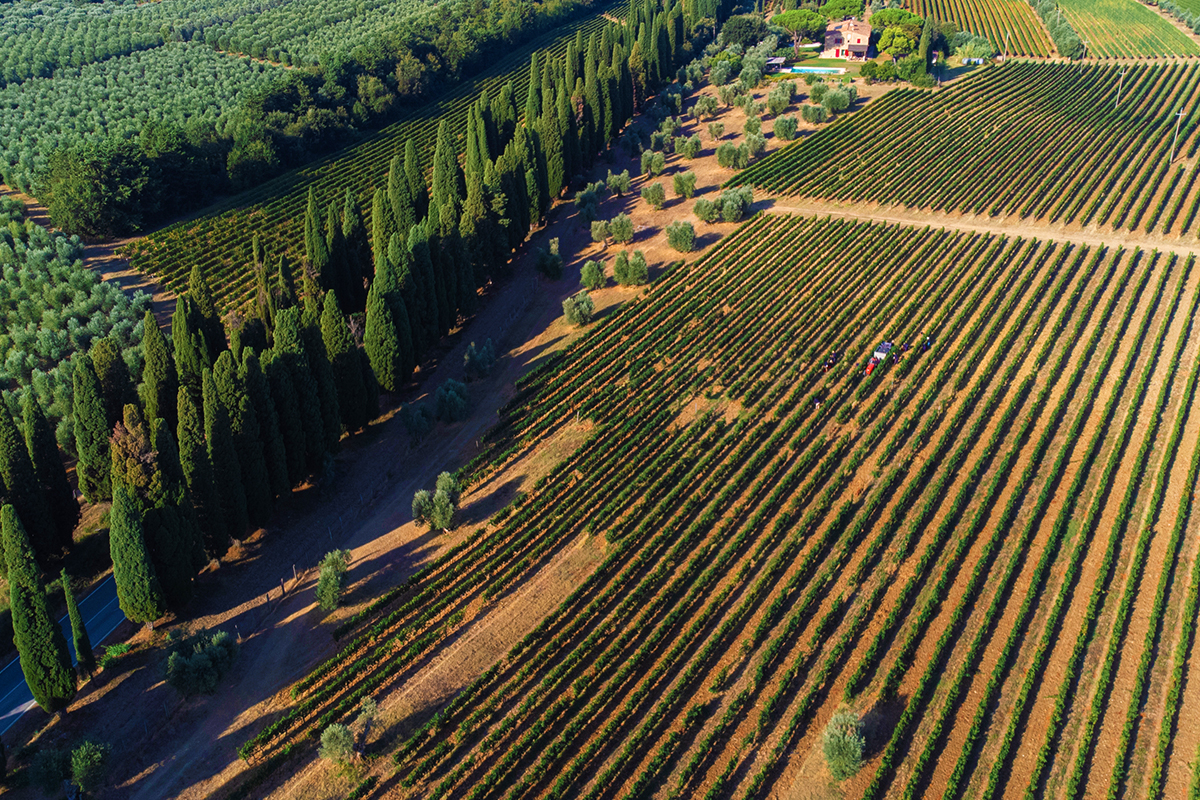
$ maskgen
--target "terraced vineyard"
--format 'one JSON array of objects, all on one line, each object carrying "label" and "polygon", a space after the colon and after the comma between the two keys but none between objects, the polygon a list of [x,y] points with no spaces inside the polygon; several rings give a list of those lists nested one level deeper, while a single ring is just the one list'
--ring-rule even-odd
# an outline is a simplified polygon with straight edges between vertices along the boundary
[{"label": "terraced vineyard", "polygon": [[1200,65],[1194,63],[1114,66],[1014,62],[984,70],[943,91],[904,89],[890,92],[864,109],[762,160],[729,180],[730,185],[749,184],[771,192],[849,202],[865,202],[992,215],[1011,215],[1072,225],[1147,231],[1194,238],[1197,234],[1200,191],[1194,159],[1200,143]]},{"label": "terraced vineyard", "polygon": [[[1192,495],[1200,466],[1195,407],[1200,358],[1196,342],[1200,273],[1189,258],[876,224],[760,214],[692,265],[680,265],[520,383],[486,449],[462,474],[477,487],[578,417],[596,422],[590,438],[543,479],[451,551],[342,627],[345,648],[293,688],[294,706],[242,747],[243,756],[268,768],[357,704],[413,676],[436,646],[584,531],[607,539],[606,559],[537,629],[395,750],[395,772],[364,784],[365,797],[785,797],[832,714],[844,704],[868,716],[873,757],[847,789],[851,797],[993,797],[1017,795],[1183,797],[1200,737],[1179,721],[1200,713],[1200,692],[1189,662],[1200,583]],[[882,339],[912,346],[865,375],[864,364]]]},{"label": "terraced vineyard", "polygon": [[511,79],[522,107],[527,88],[530,56],[535,50],[560,56],[581,28],[586,36],[607,24],[602,12],[562,27],[499,60],[494,67],[474,81],[470,81],[358,143],[302,169],[288,173],[254,190],[238,195],[199,219],[185,221],[168,227],[134,243],[129,250],[131,264],[138,270],[159,276],[169,289],[176,291],[185,286],[191,266],[199,265],[222,303],[235,306],[250,294],[253,278],[250,268],[252,239],[257,233],[269,254],[288,253],[295,264],[303,255],[304,211],[309,187],[315,187],[321,206],[342,197],[348,187],[357,194],[369,220],[371,192],[385,183],[390,159],[402,151],[407,140],[414,139],[427,166],[430,162],[439,120],[447,116],[453,130],[464,131],[469,107],[485,89],[494,98]]},{"label": "terraced vineyard", "polygon": [[1194,38],[1182,32],[1158,13],[1137,0],[1059,0],[1058,4],[1077,33],[1087,44],[1086,56],[1103,58],[1150,57],[1178,55],[1187,56],[1200,55],[1200,46]]},{"label": "terraced vineyard", "polygon": [[960,29],[988,37],[995,45],[998,52],[1019,56],[1050,57],[1054,51],[1050,38],[1028,2],[1024,0],[910,0],[907,6],[915,13],[923,17],[933,16],[938,21],[954,21]]}]

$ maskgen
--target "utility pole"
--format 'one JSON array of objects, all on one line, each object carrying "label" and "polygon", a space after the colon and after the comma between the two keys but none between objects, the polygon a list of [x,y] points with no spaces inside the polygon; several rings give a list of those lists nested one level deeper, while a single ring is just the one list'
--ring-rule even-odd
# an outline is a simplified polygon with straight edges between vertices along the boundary
[{"label": "utility pole", "polygon": [[1177,145],[1180,125],[1181,123],[1183,110],[1181,107],[1176,113],[1177,120],[1172,148],[1170,158],[1168,164],[1172,163],[1174,160],[1175,152]]},{"label": "utility pole", "polygon": [[1116,98],[1116,102],[1114,106],[1114,110],[1119,106],[1120,98],[1123,82],[1123,78],[1127,71],[1123,69],[1119,74],[1119,81]]}]

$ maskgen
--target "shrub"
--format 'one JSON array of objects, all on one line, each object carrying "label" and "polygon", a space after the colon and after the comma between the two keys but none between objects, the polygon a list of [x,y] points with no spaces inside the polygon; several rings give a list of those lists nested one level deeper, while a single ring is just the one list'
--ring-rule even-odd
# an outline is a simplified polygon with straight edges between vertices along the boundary
[{"label": "shrub", "polygon": [[549,241],[547,249],[538,248],[536,258],[536,268],[543,274],[552,279],[557,279],[561,277],[563,261],[559,253],[559,238],[554,238]]},{"label": "shrub", "polygon": [[720,122],[711,122],[707,127],[708,132],[713,141],[718,140],[724,135],[724,124]]},{"label": "shrub", "polygon": [[58,796],[62,788],[62,781],[66,779],[70,773],[72,762],[71,753],[66,751],[53,748],[46,748],[38,751],[33,757],[30,768],[30,778],[32,782],[42,789],[45,794]]},{"label": "shrub", "polygon": [[621,244],[631,242],[635,232],[632,220],[626,213],[620,213],[609,222],[609,233],[615,243]]},{"label": "shrub", "polygon": [[736,222],[742,220],[748,213],[753,203],[753,190],[748,185],[724,191],[718,199],[722,219],[727,222]]},{"label": "shrub", "polygon": [[321,758],[340,764],[349,760],[353,757],[354,749],[354,736],[346,725],[337,723],[329,725],[321,734],[319,754]]},{"label": "shrub", "polygon": [[754,134],[761,134],[761,119],[755,116],[750,116],[745,121],[742,132],[748,136]]},{"label": "shrub", "polygon": [[675,152],[688,160],[694,159],[702,151],[703,147],[702,142],[698,134],[690,137],[677,137],[674,142],[675,148]]},{"label": "shrub", "polygon": [[466,418],[468,414],[468,406],[466,388],[464,384],[453,379],[449,379],[435,391],[435,416],[438,421],[455,422]]},{"label": "shrub", "polygon": [[766,138],[759,134],[746,134],[744,145],[746,148],[748,156],[757,156],[766,150]]},{"label": "shrub", "polygon": [[708,223],[713,223],[718,219],[720,211],[714,202],[700,197],[696,202],[693,208],[693,214],[702,221]]},{"label": "shrub", "polygon": [[[350,556],[349,551],[341,550],[335,550],[327,553],[320,563],[319,568],[319,576],[315,594],[320,608],[326,611],[333,611],[338,607],[343,589]],[[414,496],[414,508],[417,500]]]},{"label": "shrub", "polygon": [[650,206],[656,210],[661,210],[665,202],[665,189],[661,183],[655,183],[643,187],[641,191],[641,196]]},{"label": "shrub", "polygon": [[636,251],[630,256],[623,252],[618,255],[614,265],[614,276],[618,284],[624,286],[642,285],[648,281],[648,266],[642,251]]},{"label": "shrub", "polygon": [[474,342],[470,343],[464,355],[464,370],[467,377],[473,379],[480,378],[490,372],[495,363],[496,357],[492,341],[489,337],[480,348]]},{"label": "shrub", "polygon": [[676,174],[673,177],[673,191],[676,196],[689,199],[693,197],[695,190],[697,178],[695,172],[690,171]]},{"label": "shrub", "polygon": [[584,189],[576,192],[574,203],[582,219],[587,223],[599,217],[599,203],[603,198],[606,187],[604,181],[598,181],[587,185]]},{"label": "shrub", "polygon": [[774,122],[773,129],[775,136],[782,141],[790,141],[795,138],[798,127],[798,120],[794,117],[778,117]]},{"label": "shrub", "polygon": [[689,252],[693,250],[695,239],[695,230],[691,223],[683,221],[677,221],[669,224],[666,229],[669,245],[674,249],[680,252]]},{"label": "shrub", "polygon": [[717,161],[719,166],[723,168],[733,168],[736,157],[736,148],[732,143],[726,142],[719,145],[716,150]]},{"label": "shrub", "polygon": [[813,84],[810,89],[809,94],[810,99],[814,103],[820,104],[830,89],[829,85],[823,82]]},{"label": "shrub", "polygon": [[70,765],[72,782],[82,791],[86,793],[93,792],[101,788],[108,771],[108,761],[111,750],[109,745],[86,740],[70,753]]},{"label": "shrub", "polygon": [[843,780],[856,774],[861,768],[866,739],[862,736],[861,723],[857,715],[849,711],[839,711],[833,717],[823,733],[823,751],[831,773],[836,780]]},{"label": "shrub", "polygon": [[641,152],[640,163],[640,175],[647,175],[650,173],[650,169],[654,154],[653,150],[648,149]]},{"label": "shrub", "polygon": [[608,223],[602,220],[592,220],[590,228],[592,241],[596,243],[601,243],[605,242],[609,235],[609,230]]},{"label": "shrub", "polygon": [[438,475],[434,492],[420,490],[414,494],[412,510],[415,520],[431,528],[441,530],[450,530],[454,527],[455,515],[460,495],[460,488],[457,480],[453,474],[444,472]]},{"label": "shrub", "polygon": [[582,285],[589,289],[593,290],[601,288],[605,285],[606,279],[602,263],[594,260],[588,260],[583,266],[581,272],[581,281]]},{"label": "shrub", "polygon": [[606,186],[609,192],[616,194],[619,197],[629,192],[631,183],[631,177],[629,172],[626,168],[621,174],[615,174],[609,169],[606,181]]},{"label": "shrub", "polygon": [[663,153],[655,151],[652,155],[650,162],[650,172],[654,177],[659,175],[665,170],[665,157]]},{"label": "shrub", "polygon": [[848,93],[840,89],[827,92],[821,102],[822,106],[832,113],[841,112],[849,108],[851,104],[851,100]]},{"label": "shrub", "polygon": [[220,679],[228,670],[238,655],[239,647],[235,639],[226,630],[213,633],[203,633],[190,637],[173,637],[167,651],[165,674],[166,682],[184,695],[213,692]]},{"label": "shrub", "polygon": [[674,137],[683,125],[682,121],[677,117],[667,117],[662,122],[660,126],[660,131],[664,133],[667,137]]},{"label": "shrub", "polygon": [[564,316],[569,323],[578,326],[584,326],[590,322],[595,310],[594,303],[586,292],[580,292],[564,300],[562,304]]},{"label": "shrub", "polygon": [[103,670],[111,669],[121,657],[129,652],[132,646],[128,643],[120,643],[105,647],[105,651],[100,657],[98,661],[99,666]]},{"label": "shrub", "polygon": [[406,430],[412,439],[420,440],[433,429],[435,422],[434,416],[426,404],[413,404],[409,403],[402,408],[399,415]]}]

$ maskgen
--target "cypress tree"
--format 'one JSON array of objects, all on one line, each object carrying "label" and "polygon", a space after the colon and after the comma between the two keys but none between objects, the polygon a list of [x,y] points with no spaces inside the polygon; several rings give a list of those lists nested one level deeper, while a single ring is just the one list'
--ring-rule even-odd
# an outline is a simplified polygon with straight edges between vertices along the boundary
[{"label": "cypress tree", "polygon": [[561,196],[566,181],[563,144],[563,134],[559,126],[559,121],[557,115],[552,113],[543,117],[541,121],[540,139],[543,144],[546,164],[548,196],[552,200]]},{"label": "cypress tree", "polygon": [[607,128],[604,116],[598,76],[599,65],[597,61],[598,47],[594,34],[590,40],[585,63],[584,96],[585,103],[583,119],[586,130],[585,136],[589,146],[587,153],[589,160],[593,159],[595,154],[603,148],[604,132]]},{"label": "cypress tree", "polygon": [[[347,249],[338,212],[333,203],[327,209],[325,229],[328,257],[325,269],[313,273],[321,290],[326,291],[340,290],[345,291],[349,269],[347,257]],[[307,297],[310,292],[305,291]]]},{"label": "cypress tree", "polygon": [[458,312],[458,266],[447,240],[450,232],[457,223],[457,217],[451,222],[448,214],[443,216],[437,206],[431,206],[431,212],[428,220],[430,253],[440,291],[444,293],[448,314],[445,325],[438,333],[442,334],[447,333],[457,324]]},{"label": "cypress tree", "polygon": [[51,517],[45,493],[35,471],[24,436],[18,428],[5,405],[0,403],[0,473],[5,491],[5,502],[11,505],[24,522],[39,562],[44,568],[52,557],[62,553],[62,544]]},{"label": "cypress tree", "polygon": [[65,567],[61,572],[61,583],[63,590],[72,632],[72,636],[78,673],[82,676],[89,677],[96,672],[96,662],[88,634],[72,589],[69,575]]},{"label": "cypress tree", "polygon": [[356,347],[353,351],[357,358],[359,368],[366,394],[366,413],[368,422],[372,421],[378,416],[379,406],[380,388],[368,357],[364,349]]},{"label": "cypress tree", "polygon": [[[323,465],[326,438],[322,423],[322,411],[317,383],[309,365],[303,339],[301,319],[298,309],[291,309],[280,314],[276,334],[275,350],[283,360],[292,384],[297,409],[303,432],[305,463],[309,472],[318,470]],[[291,470],[289,452],[289,475]]]},{"label": "cypress tree", "polygon": [[321,316],[321,302],[314,301],[310,307],[307,303],[302,320],[301,334],[304,344],[305,355],[317,387],[324,438],[324,447],[327,452],[337,451],[342,430],[341,417],[338,401],[338,391],[333,371],[322,337],[320,328]]},{"label": "cypress tree", "polygon": [[126,617],[133,622],[152,623],[166,612],[166,601],[146,545],[141,511],[129,488],[118,483],[114,491],[113,505],[110,511],[110,550],[119,604]]},{"label": "cypress tree", "polygon": [[481,189],[484,173],[485,152],[481,149],[479,131],[481,125],[476,108],[472,107],[468,112],[466,140],[466,152],[464,160],[464,175],[467,188],[467,197],[474,190]]},{"label": "cypress tree", "polygon": [[197,318],[195,327],[200,331],[205,346],[204,363],[209,366],[226,346],[225,331],[208,282],[200,270],[199,266],[193,266],[189,278],[188,295],[192,302]]},{"label": "cypress tree", "polygon": [[124,405],[136,401],[136,395],[129,371],[116,340],[111,337],[105,337],[93,343],[90,353],[97,376],[104,401],[107,423],[109,429],[121,419]]},{"label": "cypress tree", "polygon": [[177,378],[180,384],[198,389],[202,370],[211,365],[203,334],[197,326],[199,316],[194,309],[194,304],[188,296],[182,296],[177,299],[176,308],[172,318],[172,336]]},{"label": "cypress tree", "polygon": [[343,298],[343,302],[349,302],[355,311],[363,309],[365,302],[364,282],[369,280],[374,271],[370,245],[360,206],[353,192],[347,187],[342,210],[342,236],[344,244],[344,259],[346,267],[343,277],[343,283],[348,296]]},{"label": "cypress tree", "polygon": [[95,503],[112,498],[110,479],[111,461],[109,450],[109,440],[111,429],[108,424],[99,382],[88,354],[80,352],[73,357],[73,423],[78,460],[76,467],[79,489],[88,502]]},{"label": "cypress tree", "polygon": [[447,120],[443,119],[439,124],[433,169],[433,181],[431,197],[431,203],[436,204],[440,215],[448,213],[453,220],[457,220],[463,196],[461,171],[458,162],[454,139]]},{"label": "cypress tree", "polygon": [[143,365],[142,382],[139,393],[147,419],[164,418],[172,428],[177,424],[177,414],[175,406],[178,390],[178,380],[173,357],[166,339],[159,328],[151,312],[147,310],[143,323]]},{"label": "cypress tree", "polygon": [[379,384],[384,391],[395,394],[401,389],[411,373],[411,365],[403,343],[401,326],[393,316],[392,305],[384,294],[374,285],[368,295],[364,341],[366,353]]},{"label": "cypress tree", "polygon": [[492,107],[497,134],[497,145],[493,152],[502,152],[514,135],[517,124],[517,114],[514,85],[511,80],[505,83]]},{"label": "cypress tree", "polygon": [[524,124],[528,127],[535,125],[540,113],[542,103],[540,93],[541,71],[539,67],[538,54],[536,49],[531,55],[531,59],[524,115]]},{"label": "cypress tree", "polygon": [[558,71],[554,58],[547,56],[542,69],[540,92],[541,102],[541,107],[539,115],[539,122],[544,120],[548,116],[556,113],[555,104],[555,76]]},{"label": "cypress tree", "polygon": [[440,307],[435,275],[427,237],[424,226],[415,226],[410,232],[406,248],[412,257],[412,273],[416,290],[416,301],[411,314],[423,330],[421,338],[425,348],[430,348],[437,342],[440,332],[439,321]]},{"label": "cypress tree", "polygon": [[204,424],[202,412],[196,400],[188,390],[181,389],[178,396],[179,422],[178,435],[179,459],[195,511],[200,532],[203,538],[205,550],[215,555],[224,554],[228,548],[230,536],[228,526],[222,512],[212,465],[204,439]]},{"label": "cypress tree", "polygon": [[277,412],[280,433],[286,459],[289,488],[300,484],[307,474],[305,434],[295,390],[287,363],[273,349],[265,355],[262,365]]},{"label": "cypress tree", "polygon": [[372,208],[372,225],[371,240],[373,272],[379,272],[381,262],[389,256],[388,248],[393,235],[392,213],[386,192],[382,189],[376,189],[373,197]]},{"label": "cypress tree", "polygon": [[541,220],[547,206],[547,199],[548,185],[544,165],[544,160],[540,150],[540,138],[534,130],[524,129],[524,143],[523,166],[526,178],[526,187],[529,200],[529,214],[531,221]]},{"label": "cypress tree", "polygon": [[393,158],[389,173],[387,194],[392,226],[388,229],[394,233],[400,233],[406,239],[408,230],[418,222],[418,214],[410,183],[405,172],[403,159],[399,155]]},{"label": "cypress tree", "polygon": [[367,423],[366,387],[363,382],[357,350],[351,338],[347,322],[334,297],[327,295],[324,300],[324,306],[321,319],[321,333],[323,342],[331,363],[338,393],[338,405],[343,426],[350,432],[361,430]]},{"label": "cypress tree", "polygon": [[602,131],[602,143],[605,148],[615,135],[613,128],[616,124],[618,112],[615,96],[616,92],[616,79],[610,68],[606,64],[602,64],[598,75],[602,109],[605,125]]},{"label": "cypress tree", "polygon": [[[420,158],[414,140],[410,139],[406,141],[404,159],[404,171],[407,178],[416,221],[427,216],[429,199],[428,191]],[[403,224],[397,211],[398,224]]]},{"label": "cypress tree", "polygon": [[21,666],[28,688],[39,706],[50,714],[67,707],[75,695],[76,687],[75,675],[61,628],[50,615],[44,588],[28,537],[16,510],[11,504],[5,504],[0,512],[0,516],[10,593],[10,607],[13,629],[13,641],[19,654]]},{"label": "cypress tree", "polygon": [[73,532],[81,516],[80,506],[75,498],[62,457],[47,419],[34,393],[26,392],[23,402],[23,427],[26,446],[37,481],[42,488],[53,526],[55,547],[59,549],[71,546]]},{"label": "cypress tree", "polygon": [[429,345],[426,339],[426,326],[421,316],[424,312],[422,305],[423,291],[419,283],[422,277],[416,273],[414,256],[406,242],[396,233],[389,244],[388,259],[383,273],[377,273],[376,280],[379,274],[389,274],[394,275],[399,285],[399,291],[404,300],[406,309],[410,310],[409,317],[413,364],[419,365],[423,354]]},{"label": "cypress tree", "polygon": [[305,219],[305,256],[308,269],[315,275],[322,276],[326,274],[329,268],[329,254],[326,236],[322,229],[320,210],[317,202],[314,186],[309,188]]},{"label": "cypress tree", "polygon": [[[233,441],[228,412],[218,396],[211,371],[206,370],[202,378],[206,444],[213,471],[219,501],[229,534],[235,538],[241,538],[249,527],[245,494],[240,467]],[[218,551],[213,554],[219,558],[225,551]]]},{"label": "cypress tree", "polygon": [[[276,301],[276,314],[280,310],[297,306],[299,302],[289,262],[286,255],[281,255],[276,274],[275,287]],[[272,322],[272,330],[275,324],[274,318]]]},{"label": "cypress tree", "polygon": [[499,139],[499,134],[496,124],[492,101],[486,88],[481,91],[480,97],[477,102],[481,123],[481,134],[486,141],[488,158],[494,160],[503,149]]},{"label": "cypress tree", "polygon": [[231,431],[240,469],[246,500],[247,517],[252,526],[259,527],[265,525],[270,516],[272,505],[272,494],[258,419],[231,353],[225,352],[218,358],[213,371],[214,381],[218,396],[229,413]]},{"label": "cypress tree", "polygon": [[243,353],[243,359],[239,374],[245,388],[250,407],[256,415],[270,491],[273,497],[284,496],[291,490],[288,472],[287,454],[282,435],[275,403],[257,355],[254,351],[248,350]]},{"label": "cypress tree", "polygon": [[[174,437],[163,419],[157,419],[151,425],[153,446],[161,479],[150,498],[153,504],[147,534],[152,557],[157,563],[170,561],[186,583],[186,596],[178,602],[185,602],[191,595],[191,581],[208,560],[198,519],[188,488],[178,449]],[[150,535],[151,526],[155,529],[155,535]],[[168,600],[172,591],[168,588]]]},{"label": "cypress tree", "polygon": [[568,90],[573,89],[577,78],[581,72],[579,65],[578,50],[579,46],[577,42],[582,33],[581,30],[577,32],[577,40],[570,43],[568,45],[564,62],[564,74],[565,84]]}]

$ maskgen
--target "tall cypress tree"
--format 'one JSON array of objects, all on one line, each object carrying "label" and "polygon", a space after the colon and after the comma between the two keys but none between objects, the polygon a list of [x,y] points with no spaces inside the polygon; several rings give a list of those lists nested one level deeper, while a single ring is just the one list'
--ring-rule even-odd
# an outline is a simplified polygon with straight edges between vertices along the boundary
[{"label": "tall cypress tree", "polygon": [[497,133],[497,145],[493,152],[502,152],[514,135],[517,123],[517,114],[514,83],[510,79],[501,89],[500,93],[492,105],[493,115]]},{"label": "tall cypress tree", "polygon": [[326,450],[325,445],[326,440],[322,422],[322,412],[318,387],[308,362],[304,344],[300,314],[298,309],[290,309],[279,315],[277,328],[275,349],[287,367],[303,432],[305,463],[309,471],[315,471],[321,468]]},{"label": "tall cypress tree", "polygon": [[403,238],[407,238],[408,232],[418,221],[418,211],[410,183],[404,169],[404,161],[398,156],[393,159],[389,175],[387,194],[392,223],[390,230],[395,233],[400,233]]},{"label": "tall cypress tree", "polygon": [[270,516],[272,505],[272,494],[258,419],[231,353],[225,352],[218,358],[213,371],[214,383],[221,402],[228,409],[234,446],[238,459],[246,501],[247,515],[250,523],[258,528],[265,525]]},{"label": "tall cypress tree", "polygon": [[[280,310],[297,306],[299,302],[290,264],[286,255],[281,255],[276,272],[275,280],[276,314]],[[276,323],[273,319],[272,326]]]},{"label": "tall cypress tree", "polygon": [[197,316],[196,326],[201,332],[206,349],[205,364],[210,365],[221,351],[227,348],[224,327],[208,282],[198,266],[193,266],[189,276],[188,294]]},{"label": "tall cypress tree", "polygon": [[304,345],[304,352],[311,372],[316,384],[320,407],[325,451],[334,452],[338,449],[342,428],[337,385],[320,330],[321,311],[322,307],[320,301],[315,301],[310,305],[306,303],[305,312],[302,317],[301,333]]},{"label": "tall cypress tree", "polygon": [[109,452],[109,438],[111,434],[98,378],[94,370],[90,356],[85,353],[77,353],[73,358],[73,423],[78,459],[76,469],[80,491],[89,502],[95,503],[112,498],[110,481],[111,459]]},{"label": "tall cypress tree", "polygon": [[291,487],[299,485],[307,474],[306,449],[306,439],[298,401],[288,365],[284,359],[274,349],[265,354],[262,365],[278,415],[280,435],[284,445],[288,475]]},{"label": "tall cypress tree", "polygon": [[26,392],[23,402],[23,427],[25,442],[38,484],[42,487],[53,526],[55,547],[59,549],[71,546],[73,532],[81,516],[81,510],[72,490],[63,460],[48,421],[33,392]]},{"label": "tall cypress tree", "polygon": [[549,115],[555,114],[555,77],[558,72],[558,68],[553,57],[547,56],[543,64],[540,89],[541,105],[539,116],[539,122]]},{"label": "tall cypress tree", "polygon": [[433,169],[433,183],[431,197],[431,202],[437,204],[440,216],[449,213],[451,219],[457,220],[463,197],[463,180],[458,162],[454,138],[447,120],[443,119],[439,124]]},{"label": "tall cypress tree", "polygon": [[[440,335],[439,317],[442,312],[427,235],[424,226],[416,226],[411,230],[406,246],[412,257],[412,271],[417,291],[417,300],[411,313],[424,330],[421,339],[427,349],[437,342]],[[448,308],[444,311],[448,315]]]},{"label": "tall cypress tree", "polygon": [[122,356],[120,348],[114,337],[109,336],[95,341],[90,350],[90,354],[104,400],[107,424],[110,429],[122,418],[122,411],[125,405],[136,400],[136,396],[129,370]]},{"label": "tall cypress tree", "polygon": [[548,197],[552,200],[561,196],[566,181],[563,145],[563,133],[560,128],[557,113],[551,113],[543,117],[541,121],[540,138],[543,145],[546,164]]},{"label": "tall cypress tree", "polygon": [[[410,139],[406,141],[404,157],[404,172],[408,180],[410,194],[415,212],[415,219],[419,220],[427,216],[429,199],[427,186],[421,161],[414,140]],[[397,210],[398,224],[402,224]]]},{"label": "tall cypress tree", "polygon": [[531,127],[535,124],[540,114],[542,104],[540,92],[541,71],[539,67],[538,51],[535,50],[531,55],[531,59],[524,113],[525,126]]},{"label": "tall cypress tree", "polygon": [[322,227],[322,218],[316,196],[314,187],[310,187],[308,195],[305,218],[305,258],[308,270],[319,276],[325,274],[329,267],[329,255],[326,234]]},{"label": "tall cypress tree", "polygon": [[178,390],[178,381],[174,360],[167,341],[150,311],[147,311],[143,323],[143,338],[142,342],[143,360],[142,382],[139,395],[148,420],[163,418],[173,428],[178,421],[175,405]]},{"label": "tall cypress tree", "polygon": [[62,551],[62,544],[51,518],[46,496],[35,470],[23,435],[10,415],[6,406],[0,403],[0,473],[5,491],[4,502],[11,504],[24,522],[40,564],[45,567],[53,556],[60,555]]},{"label": "tall cypress tree", "polygon": [[290,490],[288,471],[287,454],[282,435],[275,403],[257,355],[253,350],[244,351],[239,375],[245,387],[251,409],[255,412],[263,448],[264,460],[272,496],[285,496]]},{"label": "tall cypress tree", "polygon": [[486,88],[481,91],[477,105],[482,125],[481,134],[486,141],[488,158],[493,160],[503,150],[499,140],[499,134],[496,124],[492,101]]},{"label": "tall cypress tree", "polygon": [[[235,538],[241,538],[249,527],[245,494],[240,467],[233,441],[228,412],[217,393],[211,371],[206,370],[203,376],[203,402],[205,425],[205,437],[221,508],[230,535]],[[222,556],[224,552],[216,552],[216,556]]]},{"label": "tall cypress tree", "polygon": [[130,489],[119,483],[114,490],[113,504],[110,513],[110,550],[119,604],[126,617],[133,622],[151,623],[166,613],[166,601],[146,544],[141,510]]},{"label": "tall cypress tree", "polygon": [[390,205],[387,193],[382,189],[376,189],[373,197],[372,208],[371,243],[373,272],[379,272],[381,262],[389,256],[388,248],[393,235],[394,227]]},{"label": "tall cypress tree", "polygon": [[203,333],[198,326],[199,316],[190,297],[182,296],[177,299],[176,308],[172,318],[172,336],[177,379],[180,384],[199,389],[201,371],[211,365]]},{"label": "tall cypress tree", "polygon": [[70,622],[78,674],[85,677],[89,677],[96,672],[96,662],[88,634],[74,595],[69,574],[65,568],[61,572],[61,582]]},{"label": "tall cypress tree", "polygon": [[[328,259],[325,270],[313,272],[322,291],[344,290],[348,275],[347,253],[340,218],[336,207],[331,203],[327,210],[325,225],[325,233],[328,252]],[[306,296],[310,293],[306,291]]]},{"label": "tall cypress tree", "polygon": [[344,258],[346,269],[342,280],[348,295],[342,302],[349,302],[355,311],[361,310],[365,304],[365,291],[364,282],[369,281],[374,269],[368,237],[360,206],[352,190],[346,188],[341,217]]},{"label": "tall cypress tree", "polygon": [[378,286],[374,285],[368,295],[364,345],[373,370],[381,388],[390,393],[397,393],[403,386],[411,373],[411,365],[403,343],[401,327],[393,316],[392,305]]},{"label": "tall cypress tree", "polygon": [[44,588],[29,539],[16,510],[10,503],[0,508],[0,516],[10,593],[10,607],[13,629],[13,640],[20,657],[21,667],[28,687],[39,706],[50,714],[68,706],[75,695],[76,687],[75,675],[61,628],[50,615]]},{"label": "tall cypress tree", "polygon": [[207,552],[216,555],[224,554],[228,548],[230,536],[229,529],[222,512],[212,465],[204,438],[204,420],[199,404],[188,389],[181,389],[178,397],[179,421],[178,436],[179,458]]},{"label": "tall cypress tree", "polygon": [[347,322],[334,297],[327,295],[324,300],[324,306],[321,319],[321,335],[331,363],[338,393],[338,406],[344,427],[351,432],[360,430],[366,426],[368,419],[366,391],[355,346],[352,340]]}]

